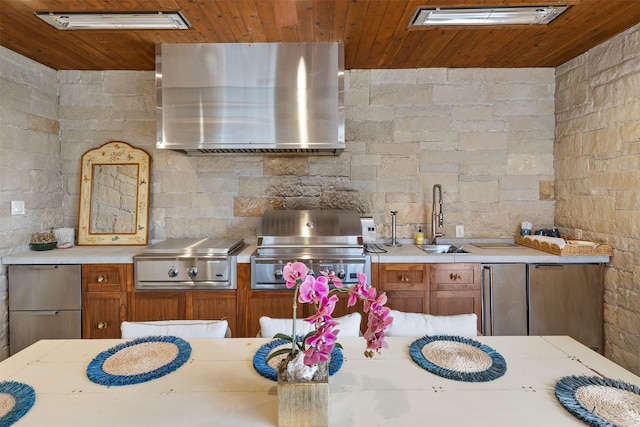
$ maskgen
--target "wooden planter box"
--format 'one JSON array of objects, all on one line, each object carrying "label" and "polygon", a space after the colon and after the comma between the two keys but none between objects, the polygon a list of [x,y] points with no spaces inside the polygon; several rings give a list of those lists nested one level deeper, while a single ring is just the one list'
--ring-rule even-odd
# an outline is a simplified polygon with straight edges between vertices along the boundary
[{"label": "wooden planter box", "polygon": [[324,373],[316,380],[308,382],[290,382],[283,379],[281,374],[278,375],[277,394],[278,392],[278,427],[317,427],[329,425],[329,397],[328,368],[324,363]]}]

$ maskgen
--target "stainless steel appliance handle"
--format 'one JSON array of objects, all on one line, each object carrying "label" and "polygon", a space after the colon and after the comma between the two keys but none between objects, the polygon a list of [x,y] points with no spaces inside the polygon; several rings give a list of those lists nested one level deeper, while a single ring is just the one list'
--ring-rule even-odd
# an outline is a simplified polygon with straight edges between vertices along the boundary
[{"label": "stainless steel appliance handle", "polygon": [[50,310],[48,311],[34,311],[30,312],[31,315],[38,316],[56,316],[60,314],[60,311],[56,310]]},{"label": "stainless steel appliance handle", "polygon": [[[488,297],[489,302],[488,306],[489,310],[488,316],[489,318],[488,325],[484,325],[489,331],[484,331],[485,335],[493,335],[494,313],[493,300],[493,269],[489,266],[484,266],[485,279],[488,277],[488,284],[484,282],[485,289],[483,291],[483,298]],[[483,310],[483,317],[487,316],[486,311],[487,310]],[[487,307],[484,301],[483,302],[483,307]],[[484,295],[487,293],[488,291],[488,295]]]}]

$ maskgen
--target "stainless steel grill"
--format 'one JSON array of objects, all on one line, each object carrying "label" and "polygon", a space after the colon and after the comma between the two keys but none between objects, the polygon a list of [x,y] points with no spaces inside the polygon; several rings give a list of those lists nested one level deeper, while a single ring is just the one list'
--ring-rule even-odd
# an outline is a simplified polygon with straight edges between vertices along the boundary
[{"label": "stainless steel grill", "polygon": [[135,289],[237,289],[236,276],[237,254],[244,246],[243,239],[228,238],[224,239],[204,238],[202,239],[170,239],[150,246],[141,254],[134,257],[135,271]]},{"label": "stainless steel grill", "polygon": [[284,266],[289,262],[302,261],[310,268],[310,273],[317,276],[323,272],[332,272],[342,279],[346,287],[357,283],[357,272],[370,275],[370,258],[365,254],[360,217],[356,211],[344,210],[270,210],[265,212],[258,233],[257,250],[251,258],[252,280],[252,289],[278,289],[287,288],[282,275]]}]

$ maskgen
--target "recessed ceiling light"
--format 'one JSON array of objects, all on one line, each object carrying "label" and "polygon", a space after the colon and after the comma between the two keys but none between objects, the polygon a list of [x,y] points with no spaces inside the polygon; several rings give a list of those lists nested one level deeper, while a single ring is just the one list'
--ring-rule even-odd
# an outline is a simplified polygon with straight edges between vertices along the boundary
[{"label": "recessed ceiling light", "polygon": [[35,15],[59,30],[102,30],[125,29],[129,30],[134,29],[146,30],[157,29],[188,29],[190,25],[180,12],[134,12],[112,13],[45,12],[40,12]]},{"label": "recessed ceiling light", "polygon": [[495,25],[517,25],[548,24],[570,6],[528,6],[526,7],[497,7],[489,8],[485,7],[471,8],[419,8],[411,22],[411,26],[472,26]]}]

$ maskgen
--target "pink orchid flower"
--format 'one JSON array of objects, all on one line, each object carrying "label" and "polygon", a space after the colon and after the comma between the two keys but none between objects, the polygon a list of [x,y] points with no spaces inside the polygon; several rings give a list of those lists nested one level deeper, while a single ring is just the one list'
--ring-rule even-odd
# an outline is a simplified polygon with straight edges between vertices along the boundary
[{"label": "pink orchid flower", "polygon": [[343,288],[344,286],[341,279],[336,275],[334,271],[328,271],[330,272],[322,271],[321,272],[322,276],[327,278],[327,279],[333,283],[336,288]]},{"label": "pink orchid flower", "polygon": [[303,280],[306,278],[308,271],[308,267],[304,263],[298,262],[293,263],[289,263],[284,267],[283,272],[283,277],[286,282],[287,288],[292,288],[296,286],[298,280]]},{"label": "pink orchid flower", "polygon": [[307,321],[311,323],[321,323],[330,322],[332,318],[331,316],[339,299],[336,295],[330,295],[332,296],[322,298],[319,302],[317,310],[315,314],[305,319]]},{"label": "pink orchid flower", "polygon": [[330,355],[334,347],[337,340],[337,333],[334,333],[333,328],[336,323],[334,322],[328,322],[319,327],[314,335],[308,337],[305,342],[309,347],[305,352],[304,363],[308,365],[313,365],[321,362],[325,362],[330,359]]},{"label": "pink orchid flower", "polygon": [[329,287],[327,278],[322,276],[316,279],[312,276],[307,276],[304,282],[300,286],[298,300],[301,303],[312,303],[316,304],[320,302],[322,298],[326,298],[329,292]]}]

